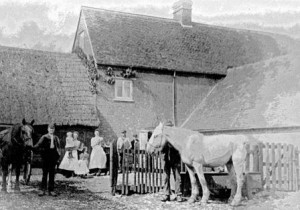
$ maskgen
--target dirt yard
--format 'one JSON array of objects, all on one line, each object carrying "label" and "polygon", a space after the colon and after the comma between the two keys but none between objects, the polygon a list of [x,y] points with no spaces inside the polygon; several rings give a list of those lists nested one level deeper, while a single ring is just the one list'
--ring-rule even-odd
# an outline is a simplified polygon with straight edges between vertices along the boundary
[{"label": "dirt yard", "polygon": [[33,176],[32,181],[29,186],[21,185],[21,193],[10,192],[7,194],[0,193],[0,209],[54,209],[140,209],[158,209],[174,210],[185,209],[224,210],[228,209],[243,210],[253,210],[284,209],[300,210],[300,192],[293,192],[289,193],[285,192],[281,192],[271,193],[263,192],[259,194],[252,200],[244,200],[241,206],[233,208],[224,202],[214,200],[209,202],[206,206],[201,206],[199,202],[190,205],[186,202],[178,203],[174,201],[164,203],[160,202],[160,193],[154,194],[123,196],[118,195],[114,196],[110,196],[109,177],[107,176],[103,176],[86,179],[82,179],[77,177],[68,179],[58,174],[56,177],[56,188],[59,195],[55,197],[46,196],[42,197],[38,197],[37,193],[39,184],[42,176]]}]

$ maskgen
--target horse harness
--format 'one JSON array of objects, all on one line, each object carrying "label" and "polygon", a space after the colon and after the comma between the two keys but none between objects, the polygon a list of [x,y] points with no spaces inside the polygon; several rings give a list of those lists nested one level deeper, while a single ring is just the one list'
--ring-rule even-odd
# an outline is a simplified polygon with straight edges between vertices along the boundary
[{"label": "horse harness", "polygon": [[12,143],[21,147],[25,147],[25,142],[29,141],[31,139],[29,138],[24,139],[22,133],[22,129],[21,127],[20,138],[23,140],[22,143],[18,142],[16,138],[11,136],[12,134],[12,128],[10,128],[5,130],[1,132],[0,133],[0,149],[4,147],[5,145],[5,141],[2,141],[3,139],[6,135],[11,135],[7,138],[11,139]]}]

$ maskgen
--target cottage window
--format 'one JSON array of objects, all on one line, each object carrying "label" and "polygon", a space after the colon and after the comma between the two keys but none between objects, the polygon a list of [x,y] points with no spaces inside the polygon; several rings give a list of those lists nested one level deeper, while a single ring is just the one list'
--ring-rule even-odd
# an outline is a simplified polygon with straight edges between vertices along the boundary
[{"label": "cottage window", "polygon": [[132,82],[131,80],[121,79],[116,79],[115,82],[115,100],[122,101],[133,101],[132,94]]},{"label": "cottage window", "polygon": [[84,42],[85,34],[83,30],[79,35],[79,47],[82,49],[84,49]]}]

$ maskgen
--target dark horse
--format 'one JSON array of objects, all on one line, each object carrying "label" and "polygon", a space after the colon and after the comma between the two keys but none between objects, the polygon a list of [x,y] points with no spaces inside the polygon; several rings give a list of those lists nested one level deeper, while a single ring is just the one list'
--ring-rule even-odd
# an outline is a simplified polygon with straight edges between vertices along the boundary
[{"label": "dark horse", "polygon": [[2,169],[2,191],[7,192],[7,186],[6,178],[8,174],[9,169],[15,168],[16,176],[15,190],[20,192],[19,181],[20,169],[21,169],[25,152],[27,146],[33,146],[33,141],[32,136],[34,131],[32,125],[33,127],[34,119],[31,123],[27,123],[24,118],[22,123],[13,125],[12,128],[0,132],[0,149],[2,153],[2,158],[0,155],[0,162]]}]

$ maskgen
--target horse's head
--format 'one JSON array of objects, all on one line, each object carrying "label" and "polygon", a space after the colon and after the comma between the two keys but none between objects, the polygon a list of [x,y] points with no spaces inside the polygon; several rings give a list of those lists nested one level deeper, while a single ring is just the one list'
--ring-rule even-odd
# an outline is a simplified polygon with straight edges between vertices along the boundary
[{"label": "horse's head", "polygon": [[157,152],[161,151],[164,147],[166,143],[167,142],[164,134],[163,131],[164,126],[163,123],[160,123],[154,130],[152,135],[150,139],[147,144],[146,151],[151,154]]},{"label": "horse's head", "polygon": [[20,129],[20,138],[22,142],[18,142],[25,146],[32,146],[33,144],[33,136],[34,130],[33,128],[34,120],[31,121],[31,123],[26,122],[26,121],[27,120],[23,119],[21,128]]}]

